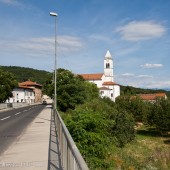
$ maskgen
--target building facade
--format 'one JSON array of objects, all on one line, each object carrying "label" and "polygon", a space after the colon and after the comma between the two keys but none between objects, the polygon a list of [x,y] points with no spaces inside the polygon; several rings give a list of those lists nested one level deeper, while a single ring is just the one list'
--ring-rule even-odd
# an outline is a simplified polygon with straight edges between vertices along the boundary
[{"label": "building facade", "polygon": [[9,98],[9,100],[7,100],[7,103],[26,103],[30,104],[35,103],[35,94],[33,90],[34,89],[29,88],[17,87],[18,88],[14,88],[12,92],[13,96],[14,97]]},{"label": "building facade", "polygon": [[42,94],[42,89],[41,91],[42,85],[35,83],[37,82],[33,82],[29,80],[21,83],[19,83],[19,87],[28,88],[34,89],[33,90],[35,94],[35,103],[41,102]]},{"label": "building facade", "polygon": [[109,51],[108,50],[104,58],[104,73],[92,74],[80,74],[84,79],[95,84],[96,84],[99,89],[100,96],[103,97],[107,97],[111,99],[113,101],[115,101],[116,97],[120,96],[120,85],[114,82],[113,64],[113,59]]},{"label": "building facade", "polygon": [[26,103],[30,104],[43,102],[42,101],[42,93],[41,89],[42,85],[35,83],[37,82],[33,82],[29,80],[25,82],[23,82],[18,84],[18,87],[14,88],[12,92],[13,96],[14,97],[10,97],[6,102],[7,103]]}]

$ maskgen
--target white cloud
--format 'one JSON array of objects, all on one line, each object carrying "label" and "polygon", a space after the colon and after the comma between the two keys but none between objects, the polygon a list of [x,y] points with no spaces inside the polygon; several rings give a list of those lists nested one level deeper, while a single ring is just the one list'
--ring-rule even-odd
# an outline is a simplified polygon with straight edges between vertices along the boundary
[{"label": "white cloud", "polygon": [[154,88],[152,87],[157,88],[161,88],[159,89],[165,88],[169,88],[170,86],[170,81],[152,81],[154,82],[150,82],[147,86],[149,88]]},{"label": "white cloud", "polygon": [[140,66],[140,67],[145,68],[159,68],[164,66],[161,64],[151,64],[147,63],[145,64]]},{"label": "white cloud", "polygon": [[166,28],[162,25],[158,23],[151,21],[132,21],[125,25],[120,27],[118,27],[116,31],[119,32],[124,40],[133,41],[145,40],[155,38],[161,37],[166,31]]},{"label": "white cloud", "polygon": [[135,75],[132,73],[125,73],[123,74],[122,75],[122,76],[129,77],[131,77]]},{"label": "white cloud", "polygon": [[139,75],[135,77],[139,78],[153,78],[153,76],[149,75]]},{"label": "white cloud", "polygon": [[92,40],[99,41],[104,41],[108,42],[112,40],[106,36],[99,35],[93,34],[88,37]]},{"label": "white cloud", "polygon": [[0,2],[8,5],[21,5],[21,3],[16,0],[0,0]]},{"label": "white cloud", "polygon": [[[12,40],[0,40],[0,51],[4,53],[9,55],[10,54],[17,53],[18,55],[33,56],[42,57],[42,55],[45,56],[49,56],[49,54],[53,54],[54,52],[54,45],[55,45],[54,41],[54,37],[41,37],[37,38],[24,39]],[[76,37],[66,36],[58,36],[57,40],[58,44],[57,49],[59,52],[60,50],[65,53],[69,52],[70,53],[72,52],[81,50],[83,48],[83,44],[81,40],[80,39]]]},{"label": "white cloud", "polygon": [[84,45],[80,38],[71,36],[66,36],[62,35],[64,36],[59,36],[58,39],[58,43],[63,50],[68,51],[77,51],[83,48],[84,46]]}]

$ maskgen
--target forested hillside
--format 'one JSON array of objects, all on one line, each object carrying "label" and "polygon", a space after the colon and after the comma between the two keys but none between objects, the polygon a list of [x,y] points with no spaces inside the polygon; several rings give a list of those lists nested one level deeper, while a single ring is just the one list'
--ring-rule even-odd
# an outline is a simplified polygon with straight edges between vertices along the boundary
[{"label": "forested hillside", "polygon": [[161,92],[166,93],[167,96],[170,97],[170,91],[168,91],[161,89],[150,89],[138,88],[130,86],[122,86],[120,87],[121,91],[121,95],[129,95],[142,94],[157,93],[163,93]]},{"label": "forested hillside", "polygon": [[[7,71],[11,73],[15,76],[15,79],[19,82],[25,81],[29,79],[36,82],[40,84],[45,84],[47,80],[49,80],[50,77],[52,77],[52,73],[43,70],[39,70],[30,68],[21,67],[17,66],[0,66],[0,69]],[[170,96],[170,91],[168,91],[160,89],[148,89],[138,88],[130,86],[122,86],[121,84],[121,95],[125,94],[125,95],[129,94],[130,95],[141,94],[154,93],[165,92],[169,98]]]},{"label": "forested hillside", "polygon": [[0,66],[0,70],[1,69],[5,71],[7,71],[11,73],[15,76],[15,79],[19,82],[25,81],[29,79],[29,80],[34,81],[40,84],[45,84],[43,83],[47,80],[51,73],[43,70],[38,70],[30,68],[21,67],[15,66]]}]

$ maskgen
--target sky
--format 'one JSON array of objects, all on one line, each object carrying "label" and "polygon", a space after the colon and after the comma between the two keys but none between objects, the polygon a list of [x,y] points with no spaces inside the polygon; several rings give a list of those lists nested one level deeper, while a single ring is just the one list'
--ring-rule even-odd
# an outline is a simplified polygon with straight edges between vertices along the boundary
[{"label": "sky", "polygon": [[55,48],[55,17],[50,16],[50,12],[55,12],[58,14],[56,23],[57,27],[57,68],[64,68],[76,73],[103,73],[103,59],[108,49],[113,57],[114,65],[114,81],[119,84],[145,88],[170,88],[170,0],[47,0],[0,0],[0,65],[9,66],[19,66],[32,68],[40,70],[44,70],[52,72],[54,70]]}]

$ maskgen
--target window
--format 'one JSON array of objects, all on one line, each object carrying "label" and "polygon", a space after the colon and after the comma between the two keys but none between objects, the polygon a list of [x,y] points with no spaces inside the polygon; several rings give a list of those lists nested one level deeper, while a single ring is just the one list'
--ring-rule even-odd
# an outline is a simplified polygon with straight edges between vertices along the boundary
[{"label": "window", "polygon": [[110,68],[110,64],[108,63],[106,63],[106,68]]},{"label": "window", "polygon": [[111,97],[113,97],[113,93],[111,93]]},{"label": "window", "polygon": [[101,96],[103,93],[104,95],[104,91],[100,91]]}]

